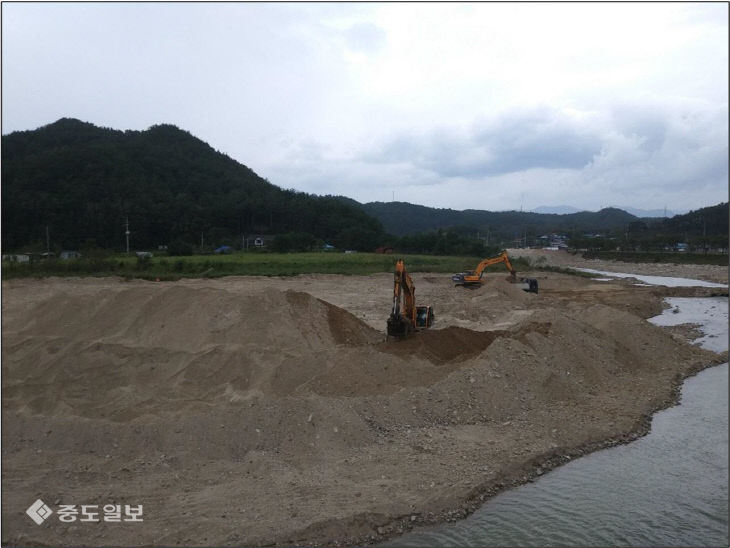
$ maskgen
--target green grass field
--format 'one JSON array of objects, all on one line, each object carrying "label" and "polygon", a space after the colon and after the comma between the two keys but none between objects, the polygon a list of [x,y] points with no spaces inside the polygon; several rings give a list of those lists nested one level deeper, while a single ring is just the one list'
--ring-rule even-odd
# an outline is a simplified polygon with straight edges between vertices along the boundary
[{"label": "green grass field", "polygon": [[[409,272],[427,272],[452,273],[474,268],[483,257],[412,255],[361,253],[354,254],[311,252],[307,253],[236,253],[229,255],[212,255],[181,257],[154,257],[150,259],[139,259],[122,255],[96,259],[88,258],[66,260],[38,261],[32,264],[3,263],[2,274],[4,278],[62,276],[119,276],[131,278],[172,280],[188,277],[194,278],[239,275],[274,276],[292,276],[302,274],[331,274],[364,275],[381,272],[393,272],[396,259],[403,258]],[[518,271],[529,269],[528,264],[518,259],[512,262]],[[503,263],[491,266],[488,271],[506,270]]]}]

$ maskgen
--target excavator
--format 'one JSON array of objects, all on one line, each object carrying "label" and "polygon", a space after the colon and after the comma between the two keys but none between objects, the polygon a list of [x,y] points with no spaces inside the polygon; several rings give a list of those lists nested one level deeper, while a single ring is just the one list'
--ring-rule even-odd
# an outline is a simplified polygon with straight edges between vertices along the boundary
[{"label": "excavator", "polygon": [[387,334],[392,337],[403,338],[418,330],[430,327],[434,321],[434,314],[431,306],[415,306],[415,286],[410,276],[407,272],[403,260],[399,259],[395,264],[394,283],[393,306],[390,316],[387,321]]},{"label": "excavator", "polygon": [[525,284],[524,290],[528,292],[538,293],[538,283],[536,279],[528,278],[523,278],[517,279],[516,272],[511,263],[508,255],[506,251],[502,251],[498,256],[485,259],[480,262],[475,270],[458,273],[451,276],[456,285],[461,285],[465,287],[474,287],[483,284],[482,276],[486,268],[491,265],[503,262],[510,273],[508,280],[512,283],[516,283],[520,282]]}]

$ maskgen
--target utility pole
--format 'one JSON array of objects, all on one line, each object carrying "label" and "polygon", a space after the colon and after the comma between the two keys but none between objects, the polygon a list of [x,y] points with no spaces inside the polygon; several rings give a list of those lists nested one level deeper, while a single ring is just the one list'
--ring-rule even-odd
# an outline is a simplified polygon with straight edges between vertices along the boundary
[{"label": "utility pole", "polygon": [[201,252],[204,245],[204,234],[202,230],[201,233]]},{"label": "utility pole", "polygon": [[125,228],[126,242],[126,253],[128,256],[130,251],[129,248],[129,239],[130,235],[129,226],[128,215],[126,218]]},{"label": "utility pole", "polygon": [[49,227],[47,224],[46,227],[47,253],[51,254],[50,253],[50,244]]}]

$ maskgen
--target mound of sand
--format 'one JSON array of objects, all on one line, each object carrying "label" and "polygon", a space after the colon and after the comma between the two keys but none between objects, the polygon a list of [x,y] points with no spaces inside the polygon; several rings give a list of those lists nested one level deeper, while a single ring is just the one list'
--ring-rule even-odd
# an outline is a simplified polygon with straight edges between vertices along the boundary
[{"label": "mound of sand", "polygon": [[[256,545],[378,538],[414,523],[433,521],[477,494],[524,479],[531,468],[557,455],[576,454],[586,446],[624,437],[646,423],[644,415],[670,402],[678,377],[713,360],[714,355],[683,343],[628,311],[585,299],[566,304],[564,294],[552,301],[549,292],[538,297],[502,282],[471,291],[455,288],[447,278],[435,276],[419,285],[419,296],[436,307],[438,327],[402,341],[384,339],[389,300],[388,286],[381,297],[370,288],[383,285],[380,277],[349,277],[341,299],[354,304],[352,311],[373,318],[382,310],[382,332],[346,310],[311,295],[331,293],[332,279],[318,287],[312,275],[301,281],[289,279],[276,283],[265,279],[166,284],[140,283],[99,285],[60,280],[55,287],[4,286],[2,368],[4,469],[3,542],[14,544],[140,545],[151,544]],[[65,504],[144,503],[146,522],[124,528],[102,523],[94,527],[38,527],[22,513],[36,497]],[[298,284],[308,292],[286,289]]]},{"label": "mound of sand", "polygon": [[253,393],[283,395],[291,393],[328,369],[327,356],[341,354],[340,345],[356,347],[381,341],[382,336],[349,313],[303,292],[268,290],[244,297],[227,292],[171,286],[128,290],[105,295],[73,296],[61,293],[27,310],[26,315],[5,326],[3,373],[8,382],[4,386],[5,400],[34,412],[53,413],[60,411],[87,416],[126,420],[143,413],[184,407],[185,402],[211,401],[221,397],[245,399]]}]

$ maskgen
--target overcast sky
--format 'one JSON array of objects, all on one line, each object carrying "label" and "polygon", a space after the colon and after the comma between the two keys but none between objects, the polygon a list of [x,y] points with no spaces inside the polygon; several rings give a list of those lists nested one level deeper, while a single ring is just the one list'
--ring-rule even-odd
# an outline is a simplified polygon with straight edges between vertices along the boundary
[{"label": "overcast sky", "polygon": [[437,207],[501,210],[565,204],[591,210],[610,205],[687,210],[728,201],[728,4],[712,4],[376,4],[3,3],[2,8],[2,133],[35,128],[69,116],[105,127],[142,130],[159,123],[173,123],[249,167],[278,186],[319,194],[341,194],[362,202],[399,200]]}]

